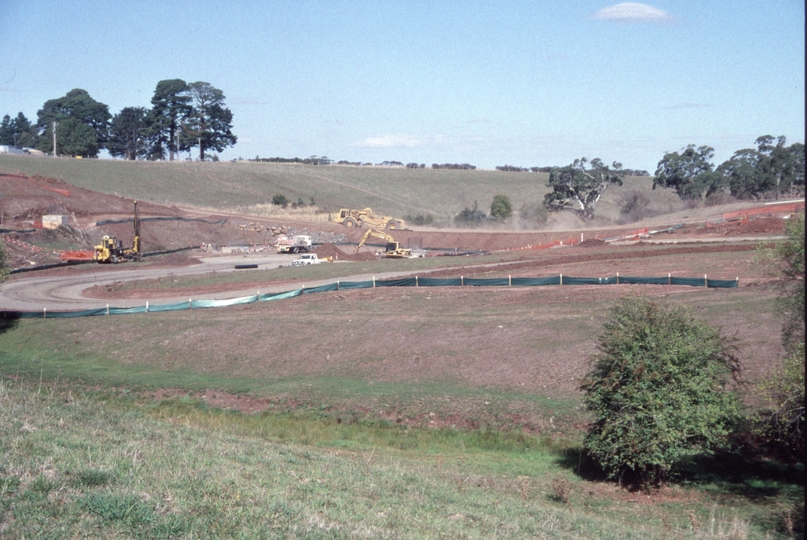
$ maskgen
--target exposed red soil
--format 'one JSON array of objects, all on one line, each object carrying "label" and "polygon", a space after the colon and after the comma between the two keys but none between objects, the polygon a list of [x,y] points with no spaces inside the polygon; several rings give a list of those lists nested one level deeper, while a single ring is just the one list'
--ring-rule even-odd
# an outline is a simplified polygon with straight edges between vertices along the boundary
[{"label": "exposed red soil", "polygon": [[[277,376],[322,374],[350,360],[347,344],[343,350],[333,345],[344,340],[366,357],[378,357],[374,363],[356,367],[356,374],[380,381],[439,380],[451,375],[474,387],[517,388],[540,393],[544,384],[557,395],[573,395],[587,366],[580,359],[592,354],[594,343],[570,343],[560,356],[537,365],[534,354],[527,355],[512,343],[556,339],[560,336],[541,336],[538,321],[556,305],[585,307],[638,291],[657,296],[679,295],[691,288],[617,285],[602,287],[556,287],[498,290],[493,293],[443,288],[412,290],[387,288],[341,291],[337,294],[307,295],[279,305],[257,305],[229,310],[240,331],[218,330],[199,352],[223,358],[237,358],[243,369],[263,369],[270,360]],[[520,259],[491,265],[443,269],[428,274],[435,277],[536,277],[554,275],[589,277],[620,275],[651,276],[693,276],[691,261],[698,254],[715,254],[715,258],[698,257],[698,272],[720,279],[740,278],[740,294],[747,293],[756,281],[745,278],[756,244],[683,243],[661,249],[642,242],[621,246],[610,245],[602,239],[628,235],[637,229],[629,227],[585,231],[578,246],[540,250],[526,249],[560,240],[581,239],[581,232],[521,231],[407,230],[391,232],[401,245],[451,251],[525,249]],[[76,233],[47,231],[2,233],[28,245],[68,245],[70,241],[90,248],[104,233],[131,239],[132,223],[93,225],[102,220],[131,218],[132,200],[86,191],[52,179],[0,175],[0,215],[5,229],[24,229],[44,213],[69,214]],[[266,226],[274,222],[257,218],[194,214],[171,207],[140,203],[141,217],[201,217],[205,222],[151,221],[142,224],[143,243],[150,249],[171,249],[204,243],[219,245],[267,245],[274,237]],[[486,334],[469,336],[462,327],[449,324],[436,329],[420,327],[420,313],[398,314],[394,308],[401,298],[417,296],[425,305],[441,305],[447,321],[476,301],[480,311],[490,306],[534,306],[535,325],[508,329],[490,328]],[[342,313],[365,313],[370,305],[380,313],[396,313],[367,319],[358,339],[343,335],[354,329],[342,326],[317,349],[317,357],[305,362],[289,353],[269,358],[265,352],[283,348],[271,334],[293,333],[300,328],[299,320],[289,316],[297,311],[324,329]],[[411,425],[479,427],[479,403],[454,403],[443,407],[441,416],[431,416],[427,407],[402,410],[390,405],[350,403],[348,409]],[[774,217],[709,226],[690,223],[663,238],[684,240],[728,236],[756,236],[760,238],[781,233],[786,221]],[[746,322],[737,330],[750,344],[744,355],[754,360],[750,372],[758,374],[779,355],[777,321]],[[296,407],[301,403],[293,396],[258,398],[208,391],[198,396],[215,406],[253,412],[272,407]],[[547,432],[553,420],[530,415],[528,406],[497,417],[500,425],[513,425],[534,433]],[[9,244],[13,262],[19,266],[58,261],[53,249],[33,249]],[[356,255],[327,242],[318,247],[317,255],[342,260],[374,260],[375,243]],[[111,287],[92,291],[95,298],[156,298],[167,295],[165,289],[123,291]],[[169,255],[143,263],[168,268],[198,263],[203,253],[193,251]],[[260,290],[265,281],[215,287],[172,289],[167,294],[225,293],[236,288]],[[295,224],[343,234],[356,243],[363,232],[327,223]],[[51,275],[95,271],[95,264],[42,271]],[[381,336],[394,345],[390,354],[380,354],[371,336]],[[170,389],[155,391],[154,399],[185,393]],[[247,309],[264,315],[264,319],[239,318]],[[462,363],[450,353],[457,350],[471,350]],[[245,335],[265,335],[263,341],[243,343]],[[270,318],[275,332],[265,332]],[[202,311],[187,317],[207,317]],[[733,252],[737,257],[716,256]],[[188,338],[195,347],[199,339]]]}]

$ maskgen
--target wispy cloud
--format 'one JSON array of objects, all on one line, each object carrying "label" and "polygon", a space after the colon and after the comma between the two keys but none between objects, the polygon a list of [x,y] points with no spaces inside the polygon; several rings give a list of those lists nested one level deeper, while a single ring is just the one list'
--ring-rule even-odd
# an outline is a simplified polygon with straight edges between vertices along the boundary
[{"label": "wispy cloud", "polygon": [[353,144],[353,146],[368,148],[411,148],[425,145],[425,141],[416,137],[410,135],[396,134],[387,134],[364,139]]},{"label": "wispy cloud", "polygon": [[676,18],[664,11],[655,7],[645,4],[629,2],[625,2],[601,9],[594,14],[592,18],[612,22],[635,23],[670,23],[675,22]]}]

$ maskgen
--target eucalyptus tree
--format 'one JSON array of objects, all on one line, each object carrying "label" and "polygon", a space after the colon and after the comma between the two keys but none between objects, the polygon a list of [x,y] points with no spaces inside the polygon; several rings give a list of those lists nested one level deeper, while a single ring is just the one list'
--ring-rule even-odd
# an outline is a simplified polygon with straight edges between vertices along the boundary
[{"label": "eucalyptus tree", "polygon": [[611,169],[598,158],[591,160],[589,169],[586,167],[587,159],[583,157],[575,160],[572,164],[561,168],[553,168],[547,181],[547,186],[553,190],[545,195],[544,204],[546,208],[552,211],[567,209],[574,210],[583,220],[591,220],[594,216],[594,209],[604,192],[612,185],[622,185],[622,177],[624,173],[620,163],[614,162]]},{"label": "eucalyptus tree", "polygon": [[680,152],[667,152],[658,164],[652,188],[660,187],[674,189],[681,199],[689,199],[700,200],[721,190],[724,185],[723,176],[715,171],[715,167],[711,161],[714,156],[714,149],[708,146],[697,147],[692,143]]}]

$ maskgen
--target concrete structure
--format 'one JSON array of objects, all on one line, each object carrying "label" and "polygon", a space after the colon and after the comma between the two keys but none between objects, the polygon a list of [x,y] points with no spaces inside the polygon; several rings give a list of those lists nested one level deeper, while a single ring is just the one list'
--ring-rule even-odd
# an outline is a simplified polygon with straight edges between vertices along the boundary
[{"label": "concrete structure", "polygon": [[42,227],[46,229],[55,229],[62,225],[69,225],[69,216],[63,215],[42,215]]}]

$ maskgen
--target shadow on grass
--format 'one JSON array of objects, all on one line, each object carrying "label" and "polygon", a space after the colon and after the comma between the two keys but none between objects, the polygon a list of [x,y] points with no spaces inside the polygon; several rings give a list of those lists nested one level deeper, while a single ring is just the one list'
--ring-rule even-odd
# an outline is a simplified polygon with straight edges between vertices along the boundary
[{"label": "shadow on grass", "polygon": [[18,323],[21,317],[21,312],[17,311],[0,311],[0,335],[8,331],[13,329]]},{"label": "shadow on grass", "polygon": [[[805,470],[802,464],[786,464],[770,460],[748,458],[735,453],[722,453],[711,456],[700,456],[679,464],[673,468],[670,483],[686,486],[703,488],[712,487],[726,493],[746,498],[751,501],[760,502],[766,499],[792,495],[799,492],[803,492],[805,484]],[[565,449],[558,459],[558,465],[572,471],[583,480],[596,482],[608,480],[598,463],[590,457],[580,448]]]}]

